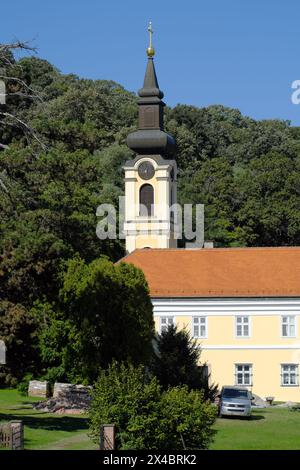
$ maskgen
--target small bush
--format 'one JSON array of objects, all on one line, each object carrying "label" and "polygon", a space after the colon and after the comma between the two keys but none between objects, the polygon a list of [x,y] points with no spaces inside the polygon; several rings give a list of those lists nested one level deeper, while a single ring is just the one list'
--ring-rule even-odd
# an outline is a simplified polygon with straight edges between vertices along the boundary
[{"label": "small bush", "polygon": [[102,371],[94,389],[92,402],[90,410],[90,432],[95,441],[98,442],[100,425],[108,422],[116,424],[116,444],[118,450],[133,449],[167,449],[171,450],[190,449],[206,449],[212,441],[214,432],[211,428],[216,416],[215,408],[205,400],[201,391],[189,391],[187,387],[176,387],[163,391],[156,378],[149,376],[143,367],[137,367],[113,364],[107,371]]},{"label": "small bush", "polygon": [[17,389],[21,395],[26,396],[28,395],[28,391],[29,383],[32,379],[33,381],[33,375],[29,373],[27,375],[26,373],[22,380],[18,383],[17,388]]},{"label": "small bush", "polygon": [[164,441],[160,444],[167,449],[207,449],[212,442],[215,431],[211,428],[216,418],[216,408],[203,398],[203,393],[195,390],[189,391],[187,386],[171,388],[164,392],[161,399],[161,410],[160,427],[164,432]]},{"label": "small bush", "polygon": [[[97,443],[99,440],[99,433],[100,425],[106,423],[114,423],[117,427],[117,449],[140,448],[147,448],[148,443],[148,434],[145,436],[138,436],[138,432],[135,428],[131,428],[131,422],[138,414],[146,420],[148,415],[153,415],[156,404],[159,400],[161,391],[160,387],[156,379],[148,377],[143,367],[124,366],[124,364],[118,365],[113,363],[107,371],[101,371],[99,378],[95,385],[92,398],[92,402],[90,410],[90,424],[91,434]],[[153,430],[149,428],[150,434]]]}]

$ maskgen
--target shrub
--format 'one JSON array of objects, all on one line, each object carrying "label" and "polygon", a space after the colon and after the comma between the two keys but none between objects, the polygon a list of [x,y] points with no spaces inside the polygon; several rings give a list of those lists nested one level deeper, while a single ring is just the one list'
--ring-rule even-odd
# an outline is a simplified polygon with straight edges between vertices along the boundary
[{"label": "shrub", "polygon": [[162,447],[168,449],[207,449],[212,442],[215,432],[211,427],[216,419],[216,408],[203,398],[203,393],[195,390],[189,391],[187,386],[171,388],[164,392],[161,399],[161,409],[160,428],[163,433],[163,442],[161,442]]},{"label": "shrub", "polygon": [[[160,387],[156,379],[148,376],[142,366],[136,368],[131,365],[127,366],[123,364],[119,365],[113,363],[107,371],[101,371],[99,378],[94,387],[93,396],[90,412],[90,424],[91,434],[97,443],[99,440],[99,433],[100,425],[106,423],[114,423],[117,427],[117,449],[140,448],[147,448],[148,443],[147,436],[138,436],[139,431],[131,427],[131,421],[138,415],[146,419],[149,414],[152,415],[161,393]],[[149,428],[149,433],[154,430]]]},{"label": "shrub", "polygon": [[99,441],[100,424],[111,423],[116,424],[116,445],[118,450],[133,449],[206,449],[212,440],[214,432],[211,428],[216,416],[215,408],[204,400],[202,392],[196,391],[189,392],[188,387],[171,388],[164,392],[155,377],[151,377],[142,366],[137,368],[131,366],[112,364],[107,371],[102,371],[95,386],[90,411],[90,432],[95,441]]},{"label": "shrub", "polygon": [[26,373],[22,380],[18,383],[17,388],[17,389],[22,396],[27,396],[28,394],[28,392],[29,382],[34,379],[33,375],[30,373],[27,374]]}]

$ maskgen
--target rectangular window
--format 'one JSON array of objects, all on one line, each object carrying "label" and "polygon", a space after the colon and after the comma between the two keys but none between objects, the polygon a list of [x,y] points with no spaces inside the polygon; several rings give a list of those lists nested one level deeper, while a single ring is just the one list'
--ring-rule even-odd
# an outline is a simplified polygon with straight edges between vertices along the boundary
[{"label": "rectangular window", "polygon": [[298,364],[282,364],[281,367],[281,385],[284,386],[298,386]]},{"label": "rectangular window", "polygon": [[250,335],[250,320],[248,316],[237,316],[236,319],[236,336],[239,337],[249,337]]},{"label": "rectangular window", "polygon": [[160,319],[160,333],[167,330],[169,327],[170,326],[174,324],[174,317],[172,316],[162,316]]},{"label": "rectangular window", "polygon": [[204,316],[201,316],[197,317],[193,317],[193,337],[198,338],[206,338],[207,336],[207,318]]},{"label": "rectangular window", "polygon": [[286,315],[281,317],[281,325],[282,337],[294,337],[296,336],[295,321],[295,316]]},{"label": "rectangular window", "polygon": [[237,385],[250,386],[252,385],[252,364],[236,364],[235,367],[235,384]]}]

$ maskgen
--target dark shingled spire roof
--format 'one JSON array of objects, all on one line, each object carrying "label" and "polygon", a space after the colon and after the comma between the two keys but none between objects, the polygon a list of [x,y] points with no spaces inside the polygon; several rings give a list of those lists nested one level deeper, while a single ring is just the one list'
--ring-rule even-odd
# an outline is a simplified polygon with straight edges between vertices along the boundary
[{"label": "dark shingled spire roof", "polygon": [[162,100],[164,94],[159,88],[154,64],[153,57],[148,57],[147,65],[143,87],[138,91],[139,98],[138,102],[139,110],[139,115],[138,130],[129,134],[127,138],[127,143],[128,147],[138,154],[143,155],[152,155],[156,154],[168,157],[173,155],[175,151],[176,145],[174,138],[163,130],[163,108],[165,104]]},{"label": "dark shingled spire roof", "polygon": [[162,99],[164,95],[162,91],[159,89],[153,58],[149,58],[148,61],[145,75],[143,87],[139,90],[138,95],[143,98],[144,97],[156,97]]}]

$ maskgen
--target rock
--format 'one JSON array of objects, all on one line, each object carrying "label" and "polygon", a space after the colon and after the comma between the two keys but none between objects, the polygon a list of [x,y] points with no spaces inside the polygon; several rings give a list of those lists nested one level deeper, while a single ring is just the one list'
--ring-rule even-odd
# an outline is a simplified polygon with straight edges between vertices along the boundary
[{"label": "rock", "polygon": [[66,414],[75,415],[82,414],[86,413],[87,410],[72,408],[73,409],[65,408],[60,408],[55,411],[55,414]]},{"label": "rock", "polygon": [[34,397],[38,397],[47,398],[49,395],[49,383],[46,381],[31,381],[29,382],[28,391],[28,396]]},{"label": "rock", "polygon": [[252,397],[255,399],[252,402],[252,406],[254,407],[261,408],[265,408],[269,406],[267,402],[263,399],[257,395],[253,393],[252,392]]},{"label": "rock", "polygon": [[34,408],[43,411],[47,412],[51,412],[59,414],[77,414],[86,413],[89,407],[91,399],[91,393],[92,387],[88,386],[68,384],[55,384],[56,388],[54,388],[56,392],[54,396],[46,401],[40,402],[34,405],[33,404]]},{"label": "rock", "polygon": [[274,405],[275,407],[284,408],[292,408],[297,406],[298,404],[296,402],[288,401],[287,402],[275,405]]}]

